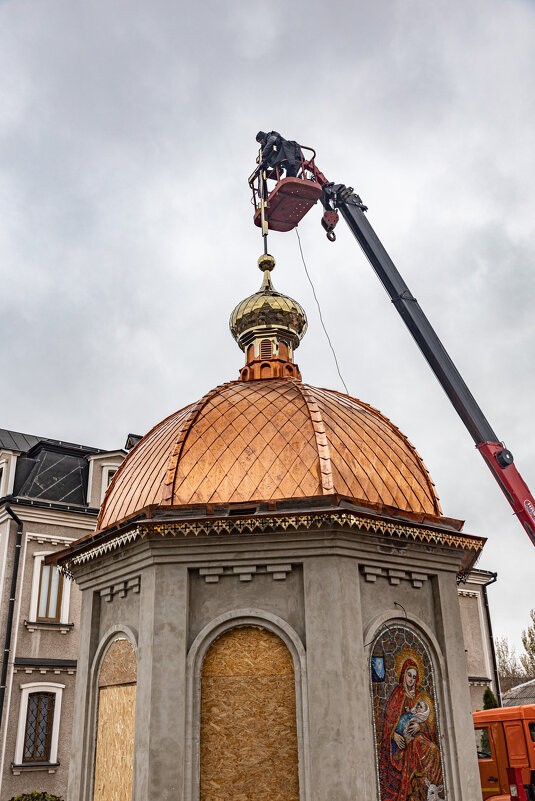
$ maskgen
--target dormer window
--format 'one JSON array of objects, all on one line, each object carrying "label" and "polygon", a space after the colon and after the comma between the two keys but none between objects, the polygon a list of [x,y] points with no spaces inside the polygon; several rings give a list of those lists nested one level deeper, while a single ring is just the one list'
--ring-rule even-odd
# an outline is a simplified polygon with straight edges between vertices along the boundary
[{"label": "dormer window", "polygon": [[100,503],[102,503],[106,492],[118,469],[118,465],[103,465],[102,468],[101,494],[100,499]]}]

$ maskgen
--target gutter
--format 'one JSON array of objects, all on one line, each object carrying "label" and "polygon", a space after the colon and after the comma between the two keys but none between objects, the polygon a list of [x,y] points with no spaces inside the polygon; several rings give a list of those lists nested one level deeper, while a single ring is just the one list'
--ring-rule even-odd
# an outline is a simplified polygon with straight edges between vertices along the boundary
[{"label": "gutter", "polygon": [[502,699],[499,681],[497,662],[494,642],[490,612],[488,600],[487,589],[488,586],[496,582],[498,573],[494,572],[491,579],[483,585],[483,596],[490,639],[493,669],[497,700],[500,707],[502,706]]},{"label": "gutter", "polygon": [[8,612],[6,631],[3,655],[1,676],[0,683],[0,730],[2,724],[5,694],[9,661],[11,650],[11,643],[12,629],[18,577],[20,554],[21,549],[23,524],[19,517],[13,511],[9,503],[5,504],[5,510],[17,524],[17,534],[14,555],[13,569],[11,583]]}]

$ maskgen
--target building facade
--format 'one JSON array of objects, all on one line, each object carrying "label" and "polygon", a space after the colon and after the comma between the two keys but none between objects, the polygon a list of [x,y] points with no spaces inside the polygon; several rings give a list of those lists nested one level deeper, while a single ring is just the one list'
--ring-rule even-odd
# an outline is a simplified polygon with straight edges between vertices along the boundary
[{"label": "building facade", "polygon": [[468,669],[472,710],[483,709],[483,695],[486,688],[490,687],[500,705],[501,695],[488,599],[487,588],[496,581],[498,574],[476,568],[470,572],[466,581],[459,585],[460,606],[466,657]]},{"label": "building facade", "polygon": [[293,355],[307,326],[301,305],[274,290],[270,274],[275,262],[267,255],[258,260],[265,277],[260,290],[235,307],[230,329],[247,357],[239,379],[220,386],[154,427],[130,453],[108,487],[95,532],[46,560],[74,578],[82,594],[78,663],[68,801],[217,801],[256,798],[274,801],[425,801],[430,797],[458,801],[480,797],[468,674],[458,582],[471,574],[485,540],[462,532],[462,521],[443,516],[433,484],[415,448],[385,416],[361,401],[302,383]]},{"label": "building facade", "polygon": [[0,731],[0,798],[8,799],[23,792],[42,790],[63,796],[66,791],[71,740],[81,598],[79,588],[60,574],[55,566],[45,565],[44,558],[94,530],[100,504],[109,482],[126,455],[126,450],[106,451],[0,429],[0,638],[4,646],[0,695],[1,720]]}]

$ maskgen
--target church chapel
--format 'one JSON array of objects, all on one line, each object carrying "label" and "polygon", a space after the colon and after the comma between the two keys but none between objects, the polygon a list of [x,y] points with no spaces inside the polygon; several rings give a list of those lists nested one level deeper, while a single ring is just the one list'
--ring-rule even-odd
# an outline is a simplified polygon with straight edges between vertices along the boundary
[{"label": "church chapel", "polygon": [[462,522],[443,515],[433,483],[414,446],[383,414],[366,404],[345,394],[304,384],[293,355],[308,327],[305,312],[297,302],[274,289],[271,274],[276,262],[267,254],[258,259],[263,278],[261,289],[237,305],[230,318],[230,330],[246,357],[238,379],[219,386],[159,423],[131,450],[111,482],[101,508],[96,531],[53,557],[83,592],[68,801],[425,801],[430,798],[470,801],[481,797],[456,580],[472,570],[485,540],[462,532]]}]

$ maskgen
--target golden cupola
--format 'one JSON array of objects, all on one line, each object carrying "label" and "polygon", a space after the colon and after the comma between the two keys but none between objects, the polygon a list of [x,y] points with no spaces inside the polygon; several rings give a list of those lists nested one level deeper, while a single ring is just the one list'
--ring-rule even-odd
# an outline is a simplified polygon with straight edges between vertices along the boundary
[{"label": "golden cupola", "polygon": [[229,324],[232,335],[246,355],[246,365],[240,372],[240,380],[245,381],[272,378],[301,378],[298,366],[293,361],[293,352],[298,346],[307,329],[307,320],[305,312],[299,303],[291,298],[275,290],[271,278],[271,272],[275,265],[275,259],[269,254],[263,254],[258,261],[258,265],[264,276],[260,290],[239,303],[232,313]]}]

